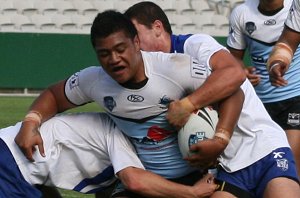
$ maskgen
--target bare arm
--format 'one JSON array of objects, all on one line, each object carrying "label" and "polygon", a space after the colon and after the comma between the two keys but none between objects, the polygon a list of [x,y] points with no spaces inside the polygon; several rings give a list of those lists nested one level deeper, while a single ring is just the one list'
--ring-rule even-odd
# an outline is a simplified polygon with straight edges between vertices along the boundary
[{"label": "bare arm", "polygon": [[30,116],[25,118],[23,122],[20,130],[15,139],[15,141],[29,161],[34,161],[32,155],[35,150],[35,146],[37,145],[40,153],[43,157],[44,155],[43,141],[39,132],[39,128],[41,123],[47,120],[52,117],[56,114],[64,111],[71,108],[76,107],[69,102],[65,96],[64,91],[64,87],[65,81],[62,81],[48,88],[39,95],[36,99],[31,106],[29,110]]},{"label": "bare arm", "polygon": [[246,77],[244,72],[239,63],[230,53],[225,50],[221,50],[212,55],[210,60],[210,64],[213,70],[211,74],[203,85],[190,98],[191,101],[197,109],[204,107],[208,105],[219,101],[228,96],[232,94],[237,90],[238,90],[241,85],[244,81]]},{"label": "bare arm", "polygon": [[220,50],[211,57],[211,63],[213,70],[211,74],[203,84],[194,92],[187,97],[181,100],[172,102],[169,107],[168,112],[167,118],[170,124],[178,128],[182,127],[186,122],[191,112],[193,111],[217,102],[231,95],[236,92],[244,81],[246,77],[245,73],[239,63],[230,53],[225,50]]},{"label": "bare arm", "polygon": [[219,156],[225,149],[233,133],[234,128],[238,121],[242,108],[244,100],[244,93],[240,88],[236,93],[225,99],[220,103],[218,112],[219,120],[216,129],[215,135],[213,139],[201,141],[191,146],[191,149],[195,154],[187,158],[186,159],[194,166],[199,166],[204,168],[208,168],[209,166],[213,165]]},{"label": "bare arm", "polygon": [[118,176],[127,189],[135,193],[137,193],[147,197],[174,198],[195,198],[206,197],[212,194],[218,185],[213,183],[213,179],[212,175],[207,175],[193,186],[187,186],[173,182],[167,180],[160,176],[144,170],[136,168],[130,167],[125,169],[124,169],[117,173]]},{"label": "bare arm", "polygon": [[239,50],[232,48],[228,46],[229,47],[227,47],[232,55],[239,61],[241,65],[244,70],[247,77],[253,86],[255,86],[259,84],[260,80],[260,76],[256,74],[255,73],[255,67],[251,66],[245,66],[243,60],[245,52],[245,50]]},{"label": "bare arm", "polygon": [[296,50],[300,42],[300,33],[293,30],[285,26],[285,27],[279,39],[273,49],[268,60],[267,67],[269,71],[270,80],[272,85],[275,86],[284,86],[288,83],[283,77],[285,73],[288,69],[294,53]]},{"label": "bare arm", "polygon": [[286,26],[285,26],[283,31],[278,41],[276,42],[282,42],[288,44],[291,48],[294,53],[298,47],[298,46],[300,43],[300,33],[295,31],[290,28]]}]

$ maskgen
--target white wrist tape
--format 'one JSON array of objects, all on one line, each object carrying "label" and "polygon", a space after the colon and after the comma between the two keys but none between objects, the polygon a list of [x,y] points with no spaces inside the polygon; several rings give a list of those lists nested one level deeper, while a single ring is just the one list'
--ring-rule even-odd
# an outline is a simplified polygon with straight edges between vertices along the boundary
[{"label": "white wrist tape", "polygon": [[267,62],[267,67],[268,71],[270,71],[272,67],[273,69],[274,63],[275,63],[279,61],[283,62],[287,65],[289,65],[291,63],[293,56],[293,51],[290,46],[285,43],[279,42],[274,47],[271,53],[270,54],[269,58]]},{"label": "white wrist tape", "polygon": [[30,121],[34,121],[38,123],[38,125],[40,125],[42,120],[42,115],[37,111],[29,111],[27,115],[25,117],[23,121],[23,122]]},{"label": "white wrist tape", "polygon": [[223,129],[219,129],[215,132],[214,137],[217,137],[223,140],[225,144],[228,144],[230,140],[230,136],[229,132]]}]

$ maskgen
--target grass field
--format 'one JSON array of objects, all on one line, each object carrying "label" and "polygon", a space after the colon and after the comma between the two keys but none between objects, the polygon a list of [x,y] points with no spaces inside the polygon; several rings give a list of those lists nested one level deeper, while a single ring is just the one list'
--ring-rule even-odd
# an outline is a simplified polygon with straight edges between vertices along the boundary
[{"label": "grass field", "polygon": [[[22,119],[26,113],[30,105],[33,101],[36,98],[32,97],[12,97],[2,96],[4,97],[0,97],[0,128],[6,127],[14,124]],[[59,189],[61,193],[64,198],[94,198],[94,195],[87,195],[70,191],[63,190]],[[92,103],[75,109],[67,112],[76,112],[95,111],[101,111],[101,109],[94,103]]]}]

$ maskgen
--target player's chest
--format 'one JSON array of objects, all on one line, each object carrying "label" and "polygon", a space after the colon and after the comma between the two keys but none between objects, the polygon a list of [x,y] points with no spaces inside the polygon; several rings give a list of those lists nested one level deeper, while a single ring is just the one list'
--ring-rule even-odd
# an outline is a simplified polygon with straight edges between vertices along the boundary
[{"label": "player's chest", "polygon": [[141,116],[141,117],[154,115],[158,115],[166,110],[170,102],[181,98],[185,95],[185,91],[176,83],[169,81],[161,81],[157,79],[149,79],[146,85],[139,89],[128,89],[121,86],[106,86],[101,88],[101,91],[92,91],[93,95],[92,97],[97,99],[95,101],[101,105],[105,110],[112,114],[116,116],[132,118],[139,118],[136,116]]},{"label": "player's chest", "polygon": [[284,27],[284,22],[287,16],[287,13],[278,14],[273,16],[266,16],[261,14],[257,15],[253,15],[249,14],[246,13],[243,18],[242,23],[242,29],[244,34],[252,39],[260,42],[271,43],[276,42],[278,39]]}]

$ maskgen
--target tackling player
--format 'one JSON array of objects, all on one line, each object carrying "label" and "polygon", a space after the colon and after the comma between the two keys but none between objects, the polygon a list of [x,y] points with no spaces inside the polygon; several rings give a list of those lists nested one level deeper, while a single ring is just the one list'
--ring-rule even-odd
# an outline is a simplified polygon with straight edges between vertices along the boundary
[{"label": "tackling player", "polygon": [[[161,8],[152,2],[141,2],[134,5],[124,13],[131,18],[137,29],[141,44],[143,50],[150,51],[158,51],[184,53],[191,55],[197,59],[202,60],[207,51],[205,51],[206,47],[212,44],[208,42],[213,40],[210,36],[201,34],[190,35],[192,34],[175,36],[172,33],[171,27],[166,16]],[[238,123],[238,126],[251,133],[255,133],[253,128],[250,127],[251,119],[244,115],[249,115],[253,116],[254,112],[248,112],[251,108],[242,109],[241,118]],[[201,150],[205,145],[201,142],[193,147],[194,152],[198,150],[199,156],[191,159],[197,165],[201,159]],[[242,87],[245,93],[245,104],[247,104],[249,100],[256,100],[256,95],[251,92],[250,96],[243,85]],[[237,163],[238,164],[244,160],[242,156],[250,152],[245,150],[244,152],[239,152],[236,157]],[[228,183],[231,183],[241,187],[247,191],[250,191],[249,187],[244,187],[245,183],[241,185],[232,181],[225,179]],[[223,169],[227,172],[237,174],[243,174],[242,171],[238,171],[238,167],[235,171],[227,168]],[[217,52],[216,54],[209,59],[211,67],[214,68],[217,62],[213,61],[215,59]],[[253,122],[252,126],[263,130],[267,130],[259,123]],[[240,195],[237,189],[232,189],[237,197],[244,197],[247,195]],[[259,196],[261,192],[255,191],[255,197]],[[220,82],[227,83],[221,77],[218,81]],[[228,156],[232,150],[228,148],[224,151],[228,151]],[[263,191],[264,188],[259,187],[259,191]],[[266,112],[263,107],[258,107],[262,108],[262,112]],[[227,74],[226,69],[222,73]],[[254,104],[253,109],[258,108]],[[260,179],[251,178],[255,180],[260,181]],[[251,194],[254,194],[253,190],[251,188]],[[273,161],[275,167],[277,162]],[[272,175],[275,179],[276,174]],[[230,189],[226,189],[225,191],[230,191]],[[269,191],[268,187],[265,192]],[[264,117],[268,117],[267,113]],[[274,122],[269,124],[274,125]],[[273,181],[269,183],[275,182]],[[263,118],[268,119],[270,118]]]},{"label": "tackling player", "polygon": [[[299,47],[294,56],[289,46],[281,42],[275,44],[283,30],[284,22],[287,18],[292,2],[292,0],[250,0],[238,6],[232,11],[230,20],[231,28],[227,41],[228,48],[235,57],[242,61],[245,51],[248,50],[255,70],[253,73],[248,68],[248,78],[252,81],[256,91],[273,120],[285,130],[295,158],[299,177],[300,175],[300,87],[300,49]],[[280,81],[275,82],[269,75],[268,71],[274,69],[274,64],[270,67],[266,66],[268,61],[274,63],[274,58],[268,56],[275,45],[275,49],[282,49],[276,52],[276,56],[280,55],[282,62],[291,63],[290,69],[285,72]]]},{"label": "tackling player", "polygon": [[[78,114],[59,115],[43,123],[40,128],[40,133],[44,141],[45,157],[41,157],[38,153],[34,154],[35,163],[28,161],[13,140],[21,127],[21,122],[9,127],[0,130],[0,149],[1,153],[0,164],[0,197],[6,198],[20,197],[33,198],[42,197],[40,191],[35,188],[34,185],[52,186],[64,189],[76,191],[83,193],[94,193],[103,191],[116,182],[115,173],[128,189],[129,189],[141,195],[145,195],[155,197],[186,197],[200,197],[210,195],[217,186],[213,183],[213,179],[209,174],[194,186],[184,186],[164,179],[145,170],[137,156],[131,144],[119,130],[108,116],[103,113],[76,113]],[[33,117],[27,116],[23,122],[35,122]]]}]

